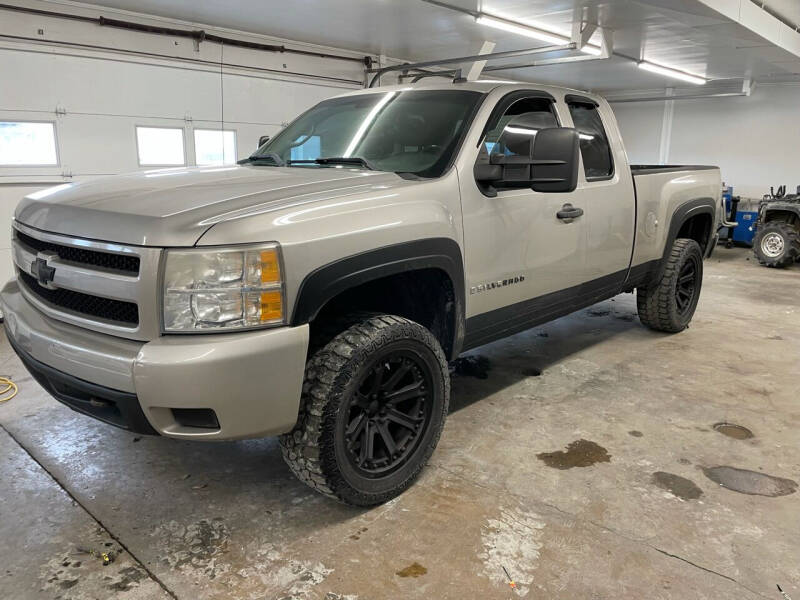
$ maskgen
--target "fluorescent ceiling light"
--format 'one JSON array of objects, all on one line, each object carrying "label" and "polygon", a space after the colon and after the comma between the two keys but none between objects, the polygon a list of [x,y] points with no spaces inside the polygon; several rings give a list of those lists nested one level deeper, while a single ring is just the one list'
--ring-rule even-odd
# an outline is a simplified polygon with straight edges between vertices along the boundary
[{"label": "fluorescent ceiling light", "polygon": [[476,18],[476,23],[492,27],[558,45],[562,45],[570,43],[571,39],[567,36],[522,24],[482,14]]},{"label": "fluorescent ceiling light", "polygon": [[602,54],[602,48],[598,46],[591,44],[587,44],[580,48],[583,53],[595,56],[598,56]]},{"label": "fluorescent ceiling light", "polygon": [[659,65],[645,61],[638,62],[638,67],[644,70],[655,73],[685,81],[698,85],[704,85],[708,81],[704,78],[675,69]]}]

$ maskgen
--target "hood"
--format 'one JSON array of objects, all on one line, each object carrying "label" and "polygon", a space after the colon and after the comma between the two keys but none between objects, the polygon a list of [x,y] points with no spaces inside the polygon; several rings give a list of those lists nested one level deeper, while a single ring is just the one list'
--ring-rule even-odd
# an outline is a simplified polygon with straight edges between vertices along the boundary
[{"label": "hood", "polygon": [[245,166],[166,169],[126,174],[55,186],[26,196],[17,207],[15,217],[17,221],[40,230],[97,240],[144,246],[191,246],[212,226],[229,218],[241,218],[249,213],[276,210],[298,204],[358,193],[407,181],[392,173],[345,168]]}]

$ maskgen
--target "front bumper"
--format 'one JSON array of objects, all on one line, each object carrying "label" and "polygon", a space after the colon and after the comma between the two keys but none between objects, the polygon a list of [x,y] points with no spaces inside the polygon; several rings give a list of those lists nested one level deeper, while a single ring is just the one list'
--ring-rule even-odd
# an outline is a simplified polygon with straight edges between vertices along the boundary
[{"label": "front bumper", "polygon": [[[32,375],[57,399],[76,410],[129,430],[186,439],[225,440],[267,436],[291,431],[297,420],[308,342],[308,326],[286,327],[252,332],[164,336],[149,342],[133,341],[90,331],[45,317],[24,298],[16,281],[12,279],[0,293],[0,306],[5,316],[5,327],[10,343]],[[208,414],[212,410],[216,423],[197,426],[191,414]]]}]

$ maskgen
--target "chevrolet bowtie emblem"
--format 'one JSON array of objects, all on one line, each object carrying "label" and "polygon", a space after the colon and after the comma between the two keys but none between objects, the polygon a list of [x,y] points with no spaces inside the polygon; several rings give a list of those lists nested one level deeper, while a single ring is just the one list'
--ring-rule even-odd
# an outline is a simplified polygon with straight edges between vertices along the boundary
[{"label": "chevrolet bowtie emblem", "polygon": [[48,283],[53,281],[55,272],[55,268],[48,265],[46,259],[39,257],[31,264],[31,273],[41,285],[46,287]]}]

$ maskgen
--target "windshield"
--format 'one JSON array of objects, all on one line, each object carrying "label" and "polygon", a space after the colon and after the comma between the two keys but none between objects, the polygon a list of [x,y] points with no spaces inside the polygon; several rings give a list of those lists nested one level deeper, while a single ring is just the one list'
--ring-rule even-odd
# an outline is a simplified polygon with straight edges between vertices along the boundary
[{"label": "windshield", "polygon": [[[482,93],[464,90],[410,90],[356,95],[323,101],[296,119],[274,138],[259,148],[250,159],[264,158],[258,164],[283,163],[289,166],[335,166],[345,164],[349,166],[361,166],[383,171],[411,173],[424,177],[439,177],[447,168]],[[351,159],[337,161],[320,159]]]}]

